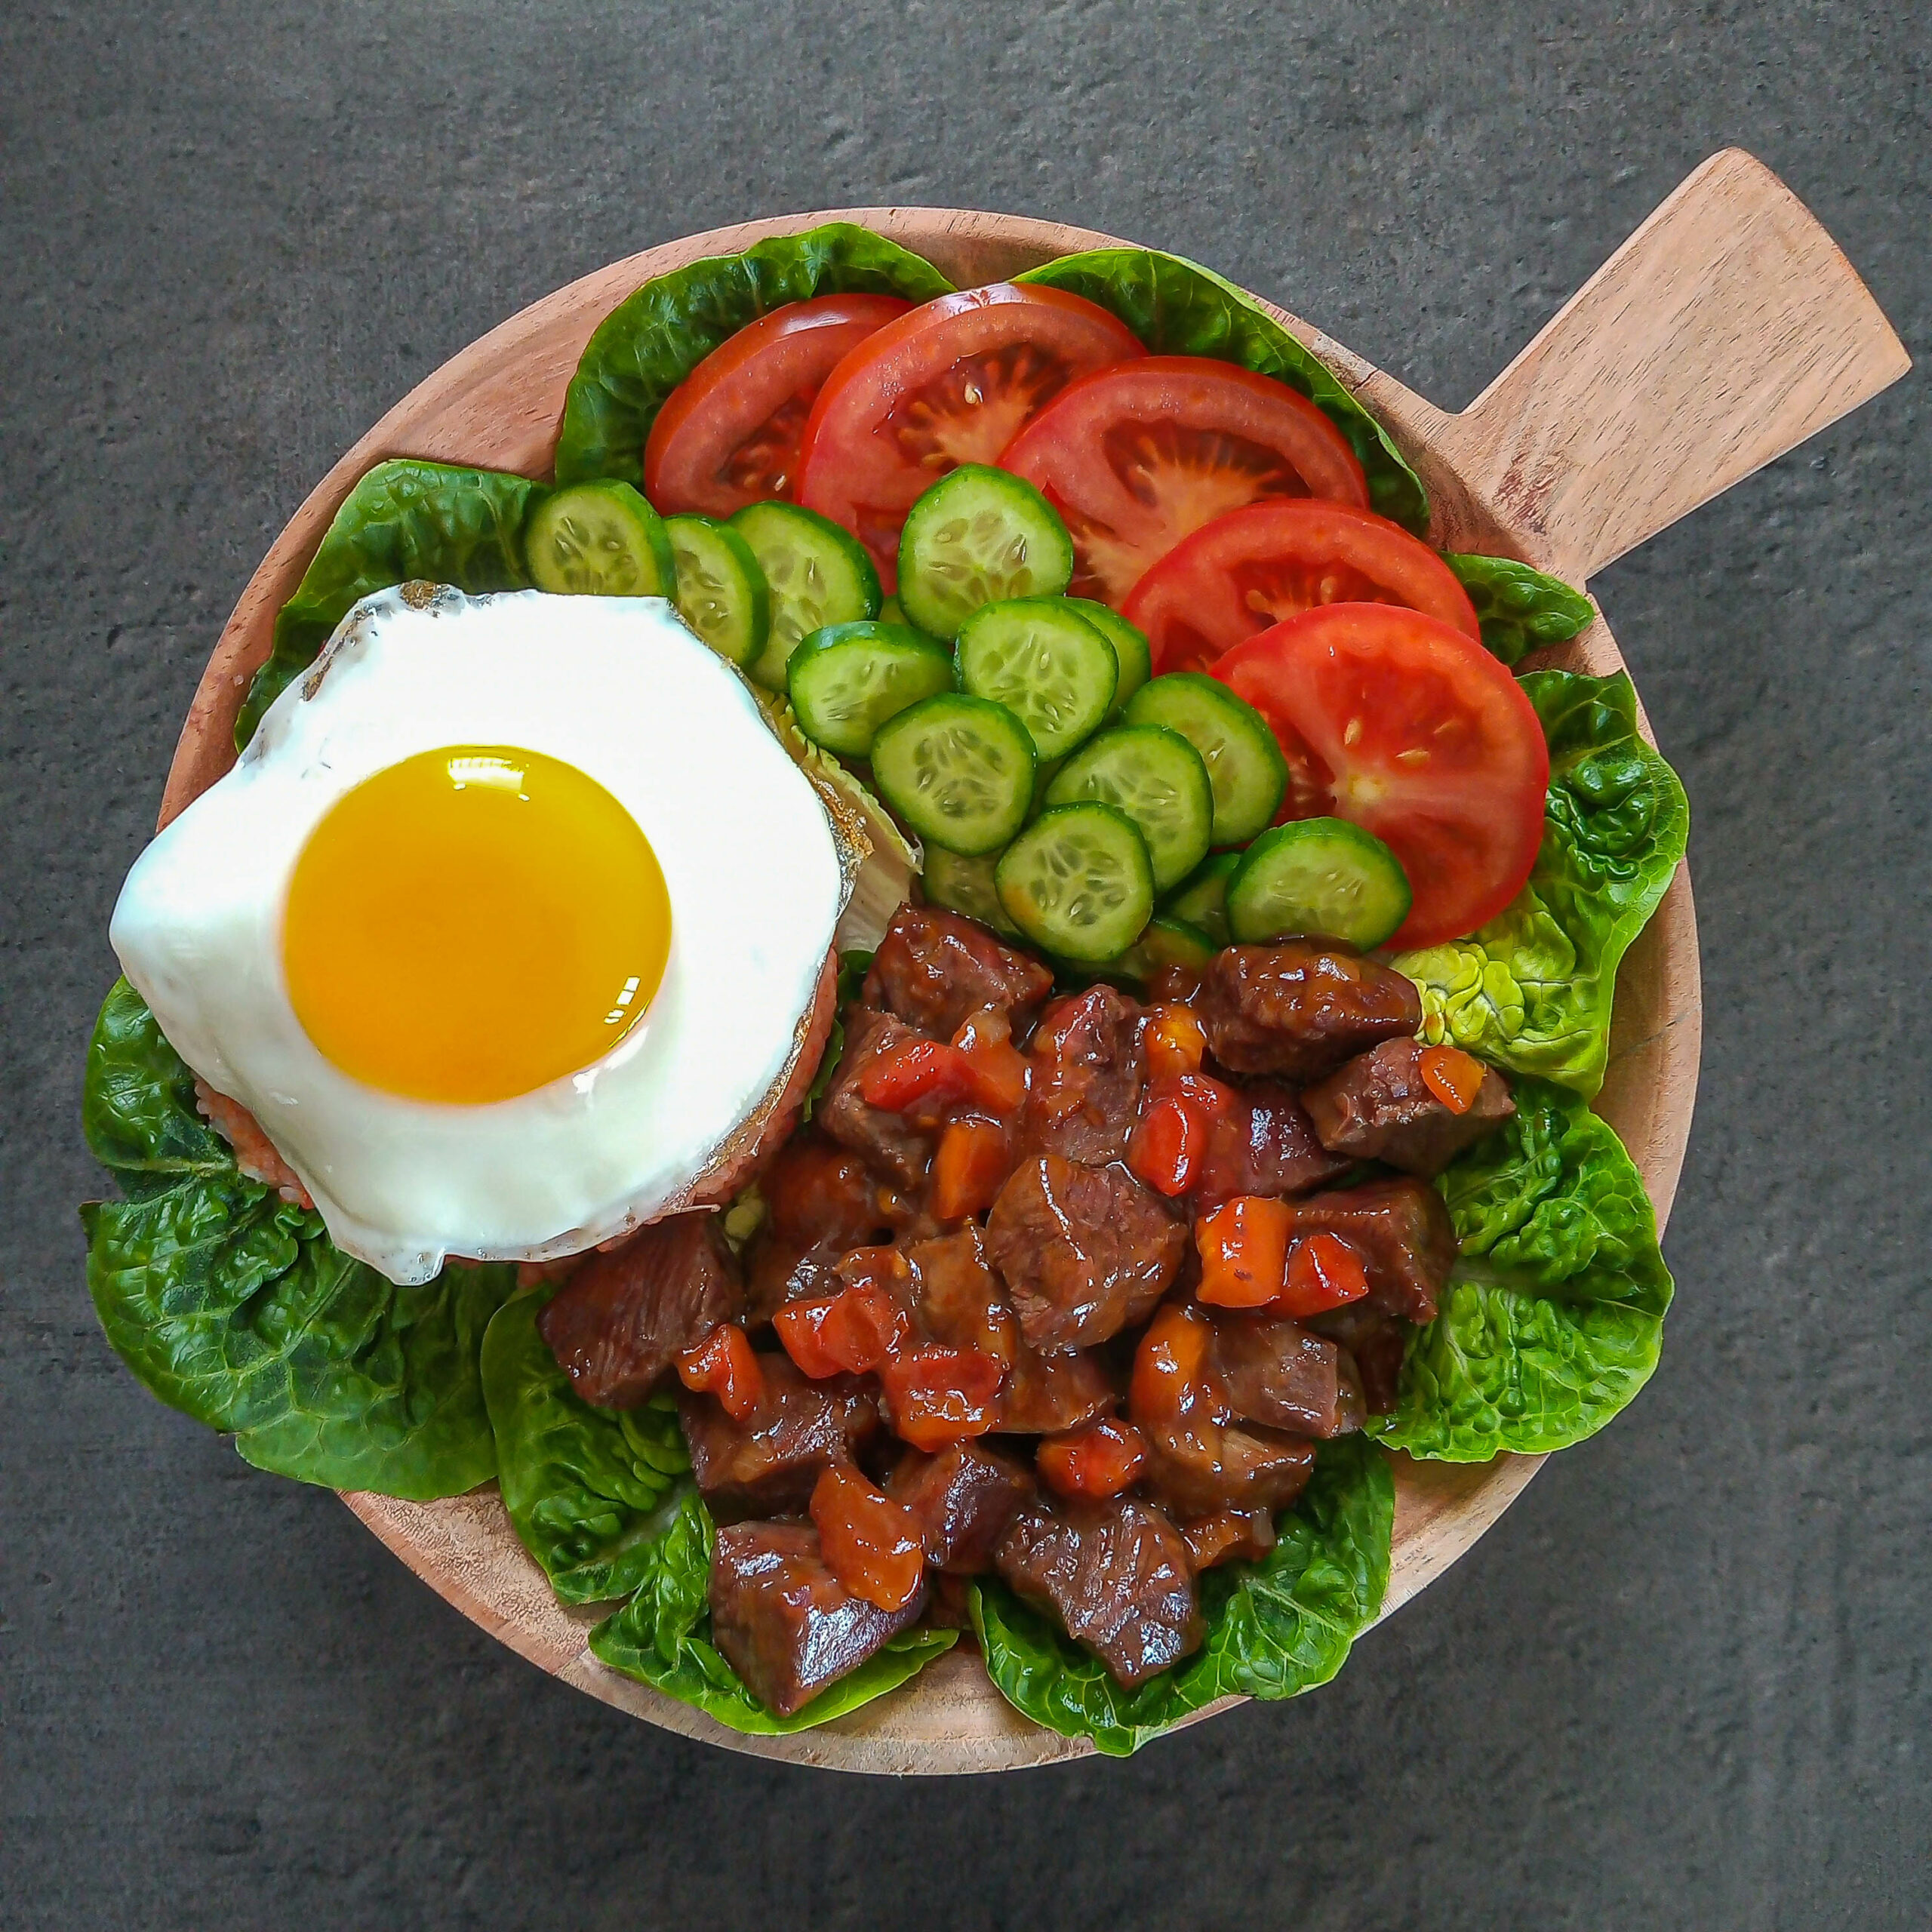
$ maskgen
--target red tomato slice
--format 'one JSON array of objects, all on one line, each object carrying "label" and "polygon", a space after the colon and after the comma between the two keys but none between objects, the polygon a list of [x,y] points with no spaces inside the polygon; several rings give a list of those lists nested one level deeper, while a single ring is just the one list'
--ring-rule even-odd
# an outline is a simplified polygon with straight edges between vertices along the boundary
[{"label": "red tomato slice", "polygon": [[1122,613],[1148,635],[1155,672],[1206,669],[1223,652],[1247,636],[1311,608],[1338,602],[1383,602],[1418,610],[1477,638],[1480,631],[1474,609],[1460,583],[1438,554],[1395,523],[1355,506],[1304,497],[1254,504],[1216,518],[1170,551],[1136,583]]},{"label": "red tomato slice", "polygon": [[1383,604],[1338,602],[1310,611],[1238,644],[1213,664],[1211,672],[1269,718],[1291,766],[1290,817],[1337,816],[1361,825],[1389,844],[1404,866],[1414,897],[1410,915],[1389,943],[1402,949],[1430,946],[1466,934],[1503,910],[1525,884],[1541,841],[1549,765],[1546,742],[1535,710],[1511,673],[1478,644],[1439,620]]},{"label": "red tomato slice", "polygon": [[934,299],[856,348],[826,378],[804,429],[797,500],[851,530],[871,551],[886,589],[894,587],[899,531],[913,501],[936,479],[963,463],[993,463],[1037,411],[1078,376],[1145,352],[1130,331],[1099,306],[1058,290],[1001,283]]},{"label": "red tomato slice", "polygon": [[1069,387],[1000,457],[1001,464],[1035,484],[1065,516],[1077,551],[1073,592],[1120,608],[1142,575],[1184,538],[1223,513],[1264,499],[1312,496],[1366,508],[1369,499],[1361,466],[1342,432],[1315,406],[1284,383],[1209,358],[1152,356],[1090,377]]},{"label": "red tomato slice", "polygon": [[644,457],[645,494],[663,515],[695,512],[722,518],[752,503],[788,497],[796,476],[798,446],[813,404],[831,369],[861,341],[911,309],[912,304],[894,296],[856,294],[830,296],[780,306],[740,330],[699,364],[667,398],[651,426]]}]

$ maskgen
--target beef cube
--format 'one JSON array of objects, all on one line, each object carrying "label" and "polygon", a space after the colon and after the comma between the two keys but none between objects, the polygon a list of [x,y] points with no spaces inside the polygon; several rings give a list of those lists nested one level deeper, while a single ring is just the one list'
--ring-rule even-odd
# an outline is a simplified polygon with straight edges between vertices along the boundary
[{"label": "beef cube", "polygon": [[1100,1659],[1118,1682],[1131,1687],[1197,1650],[1204,1635],[1186,1545],[1164,1512],[1139,1501],[1116,1498],[1102,1503],[1035,1503],[1017,1517],[999,1545],[995,1561],[999,1574],[1022,1598],[1051,1612],[1073,1638]]},{"label": "beef cube", "polygon": [[1302,1084],[1322,1078],[1348,1060],[1386,1039],[1415,1033],[1422,1020],[1420,994],[1414,983],[1398,971],[1333,946],[1304,940],[1273,945],[1232,946],[1217,954],[1209,967],[1196,1007],[1215,1059],[1226,1069],[1241,1074],[1276,1074]]},{"label": "beef cube", "polygon": [[781,1353],[759,1355],[765,1390],[758,1409],[745,1424],[732,1421],[713,1397],[680,1390],[679,1409],[696,1484],[715,1518],[721,1521],[805,1509],[820,1473],[832,1463],[851,1463],[878,1432],[877,1404],[853,1378],[841,1377],[811,1382]]},{"label": "beef cube", "polygon": [[832,1140],[861,1156],[868,1166],[905,1187],[917,1187],[923,1181],[932,1152],[934,1135],[900,1113],[872,1107],[864,1100],[858,1084],[867,1069],[882,1057],[925,1036],[897,1017],[866,1005],[848,1006],[843,1016],[844,1044],[835,1072],[816,1108],[815,1121]]},{"label": "beef cube", "polygon": [[973,1013],[989,1008],[1011,1016],[1014,1032],[1021,1032],[1052,988],[1052,974],[1045,966],[1005,946],[988,928],[969,918],[939,907],[906,904],[900,906],[875,953],[861,994],[867,1004],[882,1008],[928,1032],[949,1038]]},{"label": "beef cube", "polygon": [[974,1349],[1004,1364],[1011,1361],[1019,1346],[1018,1326],[1000,1281],[987,1260],[980,1229],[970,1220],[949,1234],[912,1244],[903,1251],[907,1267],[905,1284],[897,1291],[921,1338],[952,1349]]},{"label": "beef cube", "polygon": [[988,1217],[986,1249],[1001,1274],[1026,1339],[1036,1348],[1052,1351],[1094,1346],[1146,1318],[1176,1274],[1187,1243],[1186,1229],[1153,1194],[1121,1167],[1096,1168],[1048,1153],[1025,1162],[1002,1188]]},{"label": "beef cube", "polygon": [[1355,1159],[1376,1159],[1424,1179],[1434,1178],[1462,1150],[1491,1133],[1515,1111],[1508,1083],[1495,1069],[1485,1069],[1479,1089],[1467,1110],[1457,1114],[1427,1086],[1422,1076],[1423,1056],[1431,1050],[1412,1038],[1389,1040],[1349,1061],[1326,1080],[1306,1090],[1303,1099],[1323,1146]]},{"label": "beef cube", "polygon": [[1031,1472],[1014,1457],[976,1441],[953,1443],[934,1456],[909,1450],[887,1482],[887,1493],[913,1512],[919,1521],[928,1561],[955,1575],[980,1574],[990,1569],[998,1542],[1018,1511],[1034,1498],[1035,1484]]},{"label": "beef cube", "polygon": [[1236,1417],[1306,1436],[1330,1438],[1360,1428],[1363,1414],[1362,1395],[1353,1365],[1335,1343],[1315,1336],[1291,1319],[1263,1315],[1217,1312],[1209,1317],[1213,1335],[1208,1355],[1208,1367],[1226,1407]]},{"label": "beef cube", "polygon": [[758,1700],[781,1716],[789,1716],[918,1620],[925,1607],[925,1588],[898,1611],[885,1611],[844,1590],[824,1560],[817,1531],[809,1523],[758,1521],[720,1528],[709,1585],[712,1641]]},{"label": "beef cube", "polygon": [[1203,1407],[1177,1417],[1134,1420],[1147,1444],[1146,1481],[1154,1496],[1183,1520],[1223,1511],[1278,1510],[1297,1497],[1312,1472],[1315,1451],[1309,1441],[1272,1428],[1217,1421]]},{"label": "beef cube", "polygon": [[1324,1232],[1342,1238],[1361,1252],[1368,1277],[1368,1301],[1386,1312],[1421,1324],[1435,1318],[1437,1296],[1446,1282],[1459,1247],[1447,1208],[1434,1188],[1424,1181],[1407,1177],[1318,1194],[1289,1202],[1291,1238]]},{"label": "beef cube", "polygon": [[1273,1517],[1268,1510],[1223,1511],[1183,1524],[1181,1531],[1196,1573],[1232,1560],[1260,1562],[1278,1540]]},{"label": "beef cube", "polygon": [[836,1272],[841,1251],[829,1245],[814,1245],[800,1250],[783,1241],[768,1226],[759,1230],[746,1248],[744,1261],[747,1292],[746,1318],[749,1326],[768,1322],[789,1301],[835,1294],[844,1284]]},{"label": "beef cube", "polygon": [[1009,1366],[1007,1380],[999,1397],[994,1430],[1017,1435],[1058,1434],[1075,1429],[1111,1411],[1121,1393],[1097,1356],[1089,1351],[1045,1355],[1022,1342]]},{"label": "beef cube", "polygon": [[1238,1089],[1232,1112],[1214,1122],[1192,1193],[1193,1205],[1199,1213],[1237,1195],[1285,1195],[1305,1192],[1338,1177],[1354,1164],[1350,1158],[1324,1149],[1301,1101],[1293,1090],[1277,1082],[1263,1081]]},{"label": "beef cube", "polygon": [[1021,1144],[1029,1152],[1054,1152],[1066,1158],[1097,1164],[1124,1158],[1140,1106],[1146,1075],[1142,1010],[1111,986],[1098,983],[1078,995],[1056,1003],[1044,1013],[1029,1043],[1030,1087],[1021,1127]]},{"label": "beef cube", "polygon": [[681,1350],[694,1346],[715,1325],[737,1316],[746,1303],[738,1264],[724,1242],[715,1214],[695,1212],[672,1216],[646,1227],[619,1247],[592,1254],[537,1315],[538,1328],[582,1399],[601,1408],[629,1408],[642,1402]]},{"label": "beef cube", "polygon": [[1361,1390],[1365,1414],[1377,1416],[1392,1412],[1398,1403],[1401,1374],[1411,1324],[1364,1302],[1356,1302],[1310,1318],[1308,1326],[1334,1341],[1353,1364]]}]

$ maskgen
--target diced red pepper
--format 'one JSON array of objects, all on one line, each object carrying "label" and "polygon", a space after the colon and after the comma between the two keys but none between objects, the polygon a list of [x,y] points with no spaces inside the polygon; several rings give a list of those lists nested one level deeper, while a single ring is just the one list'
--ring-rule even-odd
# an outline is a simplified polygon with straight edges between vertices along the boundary
[{"label": "diced red pepper", "polygon": [[1201,1393],[1211,1333],[1204,1318],[1188,1308],[1170,1302],[1158,1309],[1137,1349],[1130,1386],[1129,1407],[1133,1417],[1147,1422],[1173,1420],[1186,1414],[1195,1407]]},{"label": "diced red pepper", "polygon": [[933,1345],[903,1351],[883,1364],[879,1372],[894,1432],[903,1439],[921,1450],[934,1452],[949,1443],[987,1432],[996,1418],[995,1400],[1004,1371],[1001,1362],[975,1349],[956,1349]]},{"label": "diced red pepper", "polygon": [[833,1296],[793,1301],[783,1306],[774,1317],[774,1327],[787,1354],[804,1375],[819,1380],[840,1373],[860,1374],[875,1370],[906,1340],[910,1324],[905,1310],[884,1288],[869,1282],[848,1288]]},{"label": "diced red pepper", "polygon": [[1130,1140],[1127,1165],[1139,1179],[1164,1195],[1175,1197],[1188,1192],[1207,1144],[1210,1125],[1198,1109],[1176,1092],[1152,1097],[1143,1109]]},{"label": "diced red pepper", "polygon": [[967,1117],[949,1122],[941,1135],[932,1165],[931,1204],[933,1214],[943,1222],[980,1214],[989,1208],[1010,1172],[1011,1158],[1007,1130],[997,1121]]},{"label": "diced red pepper", "polygon": [[1142,1039],[1150,1075],[1157,1081],[1198,1072],[1204,1057],[1207,1041],[1204,1027],[1192,1011],[1185,1005],[1173,1003],[1154,1007],[1149,1012]]},{"label": "diced red pepper", "polygon": [[1258,1307],[1272,1301],[1282,1292],[1293,1212],[1284,1201],[1267,1195],[1236,1195],[1196,1220],[1194,1234],[1201,1263],[1201,1278],[1196,1294],[1203,1303],[1231,1308]]},{"label": "diced red pepper", "polygon": [[834,1463],[821,1472],[808,1505],[826,1562],[844,1589],[884,1611],[900,1611],[917,1595],[924,1576],[924,1553],[920,1525],[911,1511],[882,1493],[851,1466]]},{"label": "diced red pepper", "polygon": [[971,1083],[969,1094],[975,1103],[993,1114],[1008,1115],[1017,1113],[1026,1100],[1029,1067],[1025,1057],[1008,1041],[988,1040],[968,1048],[955,1048],[966,1061]]},{"label": "diced red pepper", "polygon": [[1482,1062],[1456,1048],[1443,1046],[1426,1047],[1420,1056],[1420,1075],[1429,1091],[1455,1115],[1464,1115],[1475,1102],[1487,1072]]},{"label": "diced red pepper", "polygon": [[944,1103],[964,1097],[973,1085],[971,1066],[963,1054],[945,1042],[921,1038],[905,1044],[875,1060],[860,1076],[860,1094],[869,1106],[891,1112],[906,1112],[924,1102]]},{"label": "diced red pepper", "polygon": [[713,1328],[698,1344],[680,1354],[676,1364],[681,1380],[692,1391],[713,1394],[728,1417],[739,1423],[749,1421],[761,1404],[765,1391],[763,1372],[744,1330],[736,1324],[724,1323]]},{"label": "diced red pepper", "polygon": [[1038,1475],[1048,1487],[1065,1497],[1102,1498],[1117,1495],[1131,1486],[1145,1469],[1147,1457],[1145,1441],[1130,1423],[1105,1417],[1083,1429],[1042,1441],[1035,1457]]},{"label": "diced red pepper", "polygon": [[1364,1257],[1355,1247],[1339,1236],[1318,1232],[1297,1240],[1288,1258],[1283,1286],[1273,1305],[1279,1312],[1297,1318],[1314,1315],[1362,1298],[1369,1286]]}]

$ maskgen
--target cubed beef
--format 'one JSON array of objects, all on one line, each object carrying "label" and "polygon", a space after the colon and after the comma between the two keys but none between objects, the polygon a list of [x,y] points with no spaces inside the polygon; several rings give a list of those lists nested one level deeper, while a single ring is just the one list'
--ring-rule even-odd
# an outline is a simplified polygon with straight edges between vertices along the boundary
[{"label": "cubed beef", "polygon": [[866,1004],[886,1009],[930,1033],[949,1038],[974,1012],[989,1008],[1011,1016],[1014,1032],[1021,1033],[1051,989],[1053,975],[1045,966],[1007,947],[985,926],[950,910],[908,903],[900,906],[877,949],[861,994]]},{"label": "cubed beef", "polygon": [[1337,1346],[1284,1318],[1229,1311],[1210,1315],[1213,1337],[1208,1355],[1208,1367],[1230,1411],[1240,1418],[1306,1436],[1329,1438],[1360,1428],[1364,1404],[1353,1365]]},{"label": "cubed beef", "polygon": [[1204,1635],[1187,1546],[1164,1512],[1139,1501],[1115,1498],[1101,1503],[1074,1503],[1029,1507],[1010,1526],[995,1555],[998,1571],[1020,1596],[1053,1614],[1074,1639],[1100,1659],[1118,1682],[1131,1687],[1197,1650]]},{"label": "cubed beef", "polygon": [[1235,1091],[1236,1099],[1229,1113],[1214,1121],[1191,1194],[1197,1212],[1240,1194],[1279,1195],[1302,1192],[1334,1179],[1353,1164],[1350,1157],[1328,1152],[1318,1139],[1313,1124],[1294,1090],[1277,1082],[1258,1081]]},{"label": "cubed beef", "polygon": [[822,1246],[841,1254],[853,1248],[884,1241],[917,1217],[915,1204],[872,1173],[858,1155],[830,1141],[813,1127],[794,1134],[760,1179],[759,1189],[768,1208],[766,1226],[776,1238],[799,1249]]},{"label": "cubed beef", "polygon": [[843,1016],[844,1044],[836,1069],[816,1109],[814,1121],[832,1140],[861,1156],[868,1165],[904,1186],[916,1187],[923,1181],[932,1152],[934,1135],[898,1112],[872,1107],[864,1100],[859,1084],[867,1068],[886,1054],[925,1036],[896,1017],[864,1005],[848,1006]]},{"label": "cubed beef", "polygon": [[974,1349],[1004,1364],[1013,1358],[1019,1344],[1018,1326],[1001,1284],[987,1260],[980,1229],[970,1220],[947,1235],[914,1243],[906,1249],[906,1278],[896,1288],[921,1338],[953,1349]]},{"label": "cubed beef", "polygon": [[1291,1238],[1324,1232],[1342,1238],[1361,1252],[1368,1277],[1370,1303],[1419,1324],[1434,1319],[1438,1296],[1459,1251],[1454,1226],[1443,1199],[1429,1183],[1406,1177],[1309,1196],[1289,1202]]},{"label": "cubed beef", "polygon": [[1002,1189],[988,1217],[986,1249],[1001,1274],[1026,1339],[1038,1349],[1055,1350],[1092,1346],[1146,1317],[1174,1276],[1187,1243],[1186,1231],[1155,1196],[1120,1166],[1097,1168],[1048,1154],[1024,1162]]},{"label": "cubed beef", "polygon": [[1302,1084],[1322,1078],[1349,1058],[1388,1038],[1415,1032],[1422,1020],[1420,994],[1414,983],[1398,971],[1339,949],[1311,941],[1292,940],[1272,946],[1239,946],[1223,949],[1210,964],[1196,1005],[1216,1061],[1232,1072],[1244,1074],[1272,1073]]},{"label": "cubed beef", "polygon": [[844,1589],[825,1561],[817,1531],[809,1523],[758,1521],[720,1528],[709,1585],[712,1640],[758,1700],[783,1717],[792,1715],[820,1692],[874,1654],[894,1636],[916,1623],[925,1607],[925,1587],[898,1611],[884,1611]]},{"label": "cubed beef", "polygon": [[819,1475],[832,1462],[852,1462],[877,1433],[880,1422],[875,1401],[851,1377],[808,1381],[787,1357],[774,1352],[758,1356],[765,1391],[757,1411],[745,1424],[734,1422],[713,1397],[680,1390],[679,1409],[696,1484],[715,1518],[721,1521],[804,1509]]},{"label": "cubed beef", "polygon": [[1248,1511],[1223,1511],[1183,1524],[1180,1529],[1197,1573],[1222,1563],[1235,1561],[1259,1562],[1265,1558],[1278,1540],[1272,1514],[1265,1509]]},{"label": "cubed beef", "polygon": [[1118,1401],[1120,1393],[1099,1358],[1091,1351],[1047,1355],[1022,1342],[1015,1354],[1000,1395],[995,1430],[1011,1435],[1059,1434],[1076,1429],[1108,1412]]},{"label": "cubed beef", "polygon": [[1268,1427],[1216,1421],[1203,1407],[1177,1417],[1133,1418],[1147,1444],[1147,1484],[1155,1497],[1182,1518],[1193,1518],[1225,1510],[1279,1509],[1297,1497],[1312,1471],[1315,1451],[1309,1440]]},{"label": "cubed beef", "polygon": [[1355,1366],[1367,1415],[1391,1413],[1396,1407],[1407,1338],[1414,1331],[1409,1323],[1365,1302],[1356,1302],[1310,1318],[1308,1326],[1336,1343]]},{"label": "cubed beef", "polygon": [[1355,1159],[1376,1159],[1426,1180],[1439,1174],[1460,1152],[1492,1132],[1515,1111],[1508,1083],[1495,1069],[1485,1069],[1475,1098],[1463,1112],[1456,1113],[1429,1088],[1422,1077],[1423,1055],[1431,1050],[1411,1037],[1389,1040],[1349,1061],[1326,1080],[1307,1089],[1303,1099],[1323,1146]]},{"label": "cubed beef", "polygon": [[715,1326],[740,1314],[746,1301],[738,1264],[724,1241],[715,1214],[690,1212],[652,1223],[618,1247],[594,1254],[580,1265],[537,1316],[539,1330],[584,1401],[606,1409],[634,1407],[643,1401],[680,1352],[694,1345]]},{"label": "cubed beef", "polygon": [[933,1456],[909,1450],[886,1484],[888,1494],[912,1512],[920,1523],[928,1561],[943,1571],[958,1574],[980,1574],[992,1568],[994,1550],[1008,1524],[1035,1493],[1031,1471],[1014,1457],[977,1441],[954,1443]]},{"label": "cubed beef", "polygon": [[1124,1158],[1140,1106],[1146,1068],[1141,1036],[1144,1015],[1135,1004],[1109,985],[1097,984],[1078,995],[1057,1002],[1046,1011],[1029,1043],[1030,1087],[1022,1123],[1021,1143],[1029,1152],[1050,1152],[1096,1165]]},{"label": "cubed beef", "polygon": [[744,1266],[747,1291],[746,1315],[751,1326],[769,1321],[789,1301],[834,1294],[844,1285],[836,1271],[841,1251],[834,1245],[820,1244],[800,1249],[780,1239],[768,1225],[756,1234],[745,1250]]}]

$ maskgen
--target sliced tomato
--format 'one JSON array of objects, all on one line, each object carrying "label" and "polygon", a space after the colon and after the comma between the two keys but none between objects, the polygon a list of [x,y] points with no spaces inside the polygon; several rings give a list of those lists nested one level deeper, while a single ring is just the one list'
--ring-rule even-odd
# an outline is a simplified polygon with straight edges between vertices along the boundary
[{"label": "sliced tomato", "polygon": [[1525,884],[1541,841],[1549,765],[1546,742],[1534,708],[1509,671],[1469,636],[1435,618],[1380,603],[1329,604],[1287,620],[1235,646],[1212,665],[1212,673],[1269,718],[1291,764],[1291,817],[1337,816],[1361,825],[1390,845],[1405,869],[1414,895],[1411,914],[1389,943],[1404,949],[1432,945],[1466,934],[1503,909]]},{"label": "sliced tomato", "polygon": [[1384,602],[1420,611],[1475,638],[1480,635],[1475,612],[1463,586],[1438,555],[1396,524],[1352,504],[1303,497],[1255,503],[1215,518],[1163,556],[1135,585],[1122,614],[1148,635],[1155,672],[1203,669],[1241,639],[1309,609],[1337,602]]},{"label": "sliced tomato", "polygon": [[826,378],[804,429],[797,501],[837,521],[867,545],[888,590],[895,587],[899,531],[912,503],[936,479],[963,463],[992,463],[1039,409],[1078,376],[1145,352],[1131,331],[1098,305],[1058,290],[1001,283],[934,299],[860,344]]},{"label": "sliced tomato", "polygon": [[852,349],[913,306],[900,297],[853,294],[829,296],[782,306],[737,331],[697,366],[666,401],[650,430],[644,457],[645,494],[663,515],[693,512],[724,518],[751,503],[789,498],[796,476],[798,445],[811,408],[829,373]]},{"label": "sliced tomato", "polygon": [[1266,499],[1312,497],[1366,507],[1368,498],[1362,467],[1340,430],[1312,403],[1282,383],[1209,358],[1166,356],[1144,358],[1074,383],[1003,454],[1001,463],[1039,487],[1065,516],[1077,551],[1073,592],[1121,608],[1141,576],[1184,538],[1226,512]]}]

